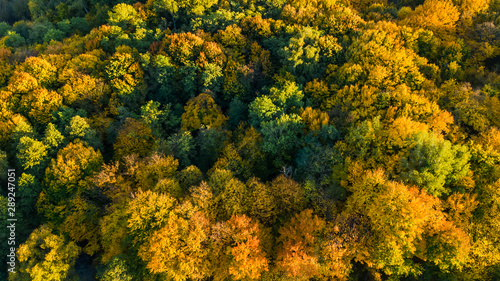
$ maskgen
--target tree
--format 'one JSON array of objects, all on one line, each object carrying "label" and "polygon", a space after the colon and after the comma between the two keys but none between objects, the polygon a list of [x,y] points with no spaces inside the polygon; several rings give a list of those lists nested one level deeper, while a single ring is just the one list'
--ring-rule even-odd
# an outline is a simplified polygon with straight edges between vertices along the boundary
[{"label": "tree", "polygon": [[170,154],[180,161],[180,167],[186,167],[192,164],[191,162],[195,155],[195,143],[193,137],[189,131],[182,131],[172,135],[167,139],[167,150],[166,154]]},{"label": "tree", "polygon": [[279,107],[278,107],[273,103],[272,99],[267,96],[263,96],[261,97],[257,97],[249,106],[249,116],[251,123],[254,127],[260,127],[261,123],[272,120],[276,118],[280,115],[281,111]]},{"label": "tree", "polygon": [[420,71],[419,67],[426,65],[426,61],[421,60],[415,52],[415,51],[405,44],[404,37],[400,36],[402,28],[393,23],[378,22],[353,42],[346,51],[346,57],[347,63],[331,72],[330,76],[339,86],[361,84],[378,88],[383,89],[394,87],[398,85],[405,84],[412,89],[419,89],[425,80],[424,76]]},{"label": "tree", "polygon": [[294,179],[287,178],[282,174],[277,177],[270,183],[270,187],[271,191],[275,194],[275,198],[278,209],[283,214],[292,214],[301,211],[305,207],[306,201],[305,193],[303,188],[301,184],[293,180]]},{"label": "tree", "polygon": [[89,119],[77,115],[72,117],[69,123],[69,126],[66,126],[65,130],[70,140],[72,141],[76,139],[80,139],[84,141],[91,146],[96,149],[103,150],[103,146],[101,140],[98,138],[96,130],[95,130],[87,123]]},{"label": "tree", "polygon": [[106,266],[103,271],[98,273],[98,280],[105,281],[133,281],[133,276],[129,272],[128,267],[124,259],[116,255],[113,259],[106,263]]},{"label": "tree", "polygon": [[89,111],[93,111],[100,105],[102,100],[109,89],[101,79],[97,79],[85,74],[77,72],[76,77],[70,77],[64,86],[62,86],[59,90],[60,95],[64,98],[64,104],[81,107]]},{"label": "tree", "polygon": [[196,166],[192,165],[187,167],[180,171],[178,176],[180,184],[183,189],[183,190],[187,190],[192,187],[195,186],[199,185],[203,179],[203,175],[199,169]]},{"label": "tree", "polygon": [[449,141],[441,139],[433,133],[423,133],[416,134],[412,141],[413,143],[408,156],[401,159],[403,168],[402,178],[407,181],[420,186],[430,194],[438,197],[450,193],[449,185],[464,177],[469,171],[469,163],[470,154],[465,146],[457,145],[452,145]]},{"label": "tree", "polygon": [[28,57],[20,66],[20,70],[25,72],[31,75],[36,78],[38,82],[42,87],[49,88],[52,86],[56,79],[57,70],[56,67],[44,59],[39,57]]},{"label": "tree", "polygon": [[456,1],[453,1],[454,5],[458,7],[462,13],[469,12],[473,14],[479,13],[485,11],[489,9],[490,2],[489,1],[479,0],[455,0]]},{"label": "tree", "polygon": [[251,170],[257,177],[262,178],[266,178],[270,174],[270,170],[268,167],[268,163],[266,160],[265,154],[262,147],[262,136],[254,127],[246,128],[240,125],[233,135],[235,138],[235,148],[237,149],[238,153],[244,161],[247,161]]},{"label": "tree", "polygon": [[177,13],[180,7],[177,1],[169,0],[158,0],[156,1],[148,1],[148,5],[152,8],[153,11],[159,15],[166,12],[169,13],[174,26],[174,30],[176,27]]},{"label": "tree", "polygon": [[[472,233],[472,237],[469,260],[466,267],[472,274],[471,278],[488,278],[493,274],[486,269],[500,261],[500,252],[498,248],[493,246],[499,239],[498,221],[500,217],[498,214],[498,204],[500,197],[499,189],[500,183],[500,179],[488,184],[480,184],[476,187],[477,201],[475,205],[461,203],[458,207],[468,207],[477,206],[473,213],[472,222],[466,226],[471,228],[469,233]],[[486,272],[489,272],[488,276],[484,276]]]},{"label": "tree", "polygon": [[249,117],[253,126],[256,127],[260,127],[265,122],[273,121],[273,120],[286,114],[295,114],[299,113],[299,109],[303,106],[303,94],[299,86],[294,82],[286,80],[281,83],[277,83],[274,87],[270,88],[270,95],[266,95],[256,98],[249,106]]},{"label": "tree", "polygon": [[108,21],[110,25],[114,25],[119,26],[123,30],[130,30],[133,28],[138,28],[143,24],[143,20],[139,14],[133,6],[125,3],[120,3],[115,5],[112,10],[108,12],[109,17]]},{"label": "tree", "polygon": [[221,127],[227,119],[222,112],[217,106],[211,96],[207,94],[201,94],[196,97],[190,100],[184,108],[185,112],[182,116],[181,126],[184,131],[191,131],[200,129],[202,126],[216,129]]},{"label": "tree", "polygon": [[58,109],[62,104],[62,98],[60,95],[53,91],[48,90],[44,88],[39,88],[22,97],[21,104],[23,111],[27,111],[27,115],[37,124],[44,125],[48,123],[52,120],[52,113]]},{"label": "tree", "polygon": [[83,247],[82,251],[89,255],[92,255],[101,250],[100,242],[101,238],[98,232],[94,230],[98,228],[98,219],[102,216],[102,212],[98,205],[90,199],[94,195],[87,191],[88,193],[78,194],[65,202],[61,203],[53,209],[57,210],[60,208],[64,210],[63,212],[66,216],[58,228],[61,232],[69,235],[73,241],[80,243]]},{"label": "tree", "polygon": [[304,27],[297,32],[297,34],[290,38],[288,45],[280,49],[279,53],[282,62],[292,74],[296,75],[299,82],[307,82],[320,77],[324,72],[327,64],[337,63],[339,59],[338,55],[342,49],[341,45],[337,43],[337,39],[330,35],[325,35],[319,31],[309,27]]},{"label": "tree", "polygon": [[150,152],[153,147],[154,143],[154,137],[151,130],[148,126],[141,122],[131,118],[127,118],[118,133],[117,138],[113,145],[114,151],[114,159],[119,160],[125,156],[130,155],[135,153],[142,157],[146,156]]},{"label": "tree", "polygon": [[80,142],[73,143],[70,143],[59,151],[56,158],[52,159],[46,172],[47,191],[52,191],[54,196],[60,200],[66,199],[68,195],[79,189],[79,181],[99,170],[103,162],[100,152]]},{"label": "tree", "polygon": [[361,27],[364,22],[362,18],[353,10],[331,0],[321,0],[317,1],[289,1],[284,3],[286,3],[281,10],[280,16],[286,23],[293,24],[297,24],[305,26],[313,26],[322,29],[331,34],[348,34],[357,30]]},{"label": "tree", "polygon": [[160,108],[160,102],[152,101],[151,99],[148,103],[141,107],[141,117],[144,122],[149,125],[154,135],[158,137],[167,137],[171,131],[178,126],[181,121],[179,117],[176,113],[177,109],[177,104],[175,109],[173,108],[171,103],[167,104],[167,105]]},{"label": "tree", "polygon": [[7,47],[19,47],[26,44],[26,41],[24,37],[23,37],[15,31],[7,31],[7,35],[4,37],[6,38],[4,42]]},{"label": "tree", "polygon": [[47,160],[47,146],[41,142],[25,136],[21,138],[17,147],[18,151],[18,156],[16,157],[20,160],[20,165],[26,170],[31,169],[40,164],[45,160]]},{"label": "tree", "polygon": [[223,280],[230,278],[236,280],[247,279],[258,279],[263,272],[268,270],[268,261],[265,256],[262,246],[263,240],[263,234],[258,224],[254,222],[245,215],[237,215],[231,217],[228,221],[216,224],[212,227],[211,239],[213,242],[213,246],[210,258],[213,268],[214,280]]},{"label": "tree", "polygon": [[134,53],[137,53],[137,50],[124,46],[119,46],[116,53],[111,56],[104,67],[105,77],[109,82],[115,92],[120,99],[130,105],[136,105],[144,100],[146,87],[143,80],[144,73],[138,61],[134,57]]},{"label": "tree", "polygon": [[250,163],[241,157],[236,149],[233,144],[229,144],[224,147],[220,153],[220,157],[210,170],[209,172],[218,169],[222,169],[229,170],[234,173],[234,175],[245,180],[251,176],[251,170]]},{"label": "tree", "polygon": [[278,250],[277,260],[278,266],[284,270],[288,276],[298,280],[307,280],[318,275],[319,254],[315,250],[315,246],[326,225],[325,221],[312,214],[313,212],[310,208],[297,214],[286,224],[279,230],[280,235],[278,239],[280,246]]},{"label": "tree", "polygon": [[337,148],[316,144],[314,144],[308,147],[305,147],[298,152],[296,159],[297,171],[296,170],[298,180],[310,180],[316,182],[318,186],[323,187],[333,193],[335,197],[340,198],[344,195],[345,191],[333,178],[332,173],[335,169],[341,169],[343,162],[343,158],[340,152]]},{"label": "tree", "polygon": [[[30,231],[37,227],[39,224],[39,216],[37,215],[36,204],[39,195],[42,190],[42,185],[39,178],[31,174],[22,173],[18,181],[18,198],[20,198],[18,207],[25,218],[30,218],[28,223]],[[26,233],[27,236],[30,233]]]},{"label": "tree", "polygon": [[279,211],[279,206],[272,188],[270,184],[265,184],[261,182],[256,178],[252,176],[246,183],[248,191],[247,201],[246,204],[248,209],[248,213],[250,217],[257,219],[262,223],[272,225],[276,219],[277,215]]},{"label": "tree", "polygon": [[[8,79],[12,74],[14,70],[14,68],[8,61],[13,53],[11,51],[5,48],[0,48],[0,65],[4,70],[0,75],[0,84],[2,87],[7,85]],[[1,24],[3,23],[0,23],[0,34],[1,32]]]},{"label": "tree", "polygon": [[186,279],[200,280],[208,276],[210,265],[208,258],[209,250],[206,246],[210,237],[210,222],[202,212],[194,212],[188,219],[181,216],[173,215],[167,219],[167,225],[154,233],[150,239],[144,244],[139,251],[139,255],[147,264],[148,269],[153,273],[164,273],[170,278],[174,280],[188,280]]},{"label": "tree", "polygon": [[70,200],[83,193],[89,188],[87,183],[85,183],[86,178],[91,176],[100,169],[103,163],[103,158],[99,151],[96,152],[93,148],[87,146],[80,142],[75,143],[70,143],[58,152],[56,158],[52,159],[45,173],[45,183],[46,187],[40,196],[37,205],[38,211],[45,216],[45,218],[54,223],[61,223],[71,212],[71,204]]},{"label": "tree", "polygon": [[8,89],[10,91],[14,93],[26,94],[27,93],[39,87],[39,84],[36,78],[25,72],[19,71],[14,71],[13,75],[9,78]]},{"label": "tree", "polygon": [[262,129],[263,141],[262,146],[264,151],[274,156],[274,165],[277,167],[281,167],[290,162],[298,147],[300,138],[303,132],[304,126],[300,117],[294,114],[288,115],[280,115],[279,119],[266,122],[262,124]]},{"label": "tree", "polygon": [[54,152],[58,151],[59,146],[62,144],[65,138],[64,137],[56,128],[54,124],[50,123],[49,123],[46,128],[43,140],[43,142],[48,148]]},{"label": "tree", "polygon": [[[345,212],[358,212],[370,219],[370,223],[373,236],[366,241],[365,249],[368,253],[365,258],[374,263],[373,267],[381,270],[388,275],[398,276],[411,274],[417,276],[421,274],[421,270],[418,265],[414,263],[413,257],[417,257],[423,260],[427,260],[443,268],[448,268],[453,264],[458,267],[465,263],[464,255],[467,256],[469,240],[464,235],[463,231],[455,227],[451,222],[447,220],[439,207],[441,203],[438,199],[415,187],[410,187],[398,182],[388,180],[383,170],[365,171],[356,163],[350,167],[349,181],[353,184],[346,186],[347,190],[353,193],[348,199]],[[441,257],[448,256],[446,263],[441,261]],[[448,241],[446,237],[455,237]],[[463,246],[463,251],[457,248]]]},{"label": "tree", "polygon": [[72,241],[68,241],[62,236],[53,234],[51,229],[47,225],[43,225],[32,232],[28,240],[18,248],[17,254],[20,264],[20,272],[29,274],[31,280],[52,280],[56,281],[69,280],[77,280],[73,267],[80,252],[79,247]]},{"label": "tree", "polygon": [[178,29],[177,28],[176,22],[178,18],[179,10],[182,10],[189,16],[203,15],[205,11],[217,3],[217,1],[211,0],[186,0],[182,1],[164,0],[154,0],[148,1],[148,5],[152,6],[152,9],[160,16],[164,13],[168,13],[173,23],[174,29]]},{"label": "tree", "polygon": [[[2,150],[0,150],[0,169],[4,170],[5,171],[7,170],[9,165],[6,152]],[[4,175],[0,175],[0,179],[3,181],[7,179],[7,175],[5,173]]]},{"label": "tree", "polygon": [[25,136],[33,139],[36,138],[35,133],[33,128],[26,118],[21,115],[14,115],[11,119],[6,125],[7,128],[2,128],[8,135],[7,139],[10,141],[9,143],[12,149],[16,149],[18,144],[20,143],[20,139]]},{"label": "tree", "polygon": [[427,0],[422,4],[415,8],[415,10],[403,19],[402,23],[416,27],[427,28],[439,33],[450,32],[455,29],[455,23],[459,20],[460,13],[456,7],[454,6],[452,1],[444,0],[445,1],[437,0]]},{"label": "tree", "polygon": [[304,111],[302,112],[301,117],[305,126],[307,131],[319,131],[322,127],[323,126],[328,125],[329,119],[328,114],[317,109],[313,109],[310,107],[306,107]]},{"label": "tree", "polygon": [[225,130],[210,128],[200,129],[196,138],[196,144],[198,148],[198,153],[199,157],[196,158],[196,164],[202,171],[206,171],[212,167],[220,155],[222,150],[224,146],[224,143],[227,139],[227,133]]},{"label": "tree", "polygon": [[[178,197],[175,195],[180,195],[180,186],[176,178],[177,170],[179,162],[171,156],[166,157],[160,154],[153,154],[153,155],[145,159],[143,163],[136,172],[137,187],[143,190],[153,190],[157,192],[166,192],[170,194],[174,197]],[[164,187],[159,190],[158,191],[159,187]]]},{"label": "tree", "polygon": [[57,29],[52,28],[47,31],[48,32],[44,35],[43,40],[45,42],[58,41],[62,41],[65,37],[65,32]]},{"label": "tree", "polygon": [[215,196],[215,201],[217,205],[217,219],[227,220],[234,215],[243,215],[247,210],[246,202],[247,196],[247,192],[245,184],[236,178],[234,176],[231,171],[217,169],[210,174],[209,184],[213,191]]}]

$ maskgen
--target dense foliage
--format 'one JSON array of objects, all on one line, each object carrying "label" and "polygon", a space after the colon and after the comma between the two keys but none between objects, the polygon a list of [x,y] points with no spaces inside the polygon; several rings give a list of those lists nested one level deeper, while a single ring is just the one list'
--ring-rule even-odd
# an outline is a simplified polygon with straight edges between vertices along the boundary
[{"label": "dense foliage", "polygon": [[[218,0],[150,0],[146,2],[99,0],[0,0],[0,179],[5,187],[7,168],[16,169],[17,273],[6,275],[7,240],[3,230],[0,248],[1,280],[269,280],[495,280],[500,278],[500,30],[500,1],[496,0]],[[6,188],[0,192],[0,227],[5,230],[8,204]]]}]

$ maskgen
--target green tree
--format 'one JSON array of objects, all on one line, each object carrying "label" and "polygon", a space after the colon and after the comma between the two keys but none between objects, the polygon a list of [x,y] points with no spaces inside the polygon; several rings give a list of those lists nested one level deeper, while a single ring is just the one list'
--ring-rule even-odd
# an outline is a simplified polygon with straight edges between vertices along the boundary
[{"label": "green tree", "polygon": [[6,38],[4,42],[7,47],[19,47],[26,44],[26,42],[25,38],[21,36],[21,35],[14,31],[7,31],[7,34],[5,38]]},{"label": "green tree", "polygon": [[167,137],[169,132],[172,132],[180,123],[180,119],[172,107],[172,104],[170,103],[160,108],[161,105],[160,102],[150,100],[148,103],[141,107],[141,117],[144,122],[150,126],[154,135],[160,137]]},{"label": "green tree", "polygon": [[114,25],[118,26],[124,30],[136,28],[143,24],[143,21],[138,12],[134,8],[133,6],[125,3],[120,3],[115,5],[112,10],[108,12],[109,17],[108,21],[110,25]]},{"label": "green tree", "polygon": [[79,138],[84,141],[91,146],[96,149],[103,150],[103,146],[101,140],[98,138],[96,130],[90,127],[91,126],[87,123],[87,119],[77,115],[72,117],[69,123],[69,126],[66,126],[65,130],[70,140],[72,141]]},{"label": "green tree", "polygon": [[270,89],[270,95],[258,97],[249,105],[249,117],[252,123],[252,125],[256,127],[263,126],[262,123],[270,121],[273,121],[284,114],[298,113],[303,104],[302,100],[304,95],[298,85],[294,82],[288,81],[284,81],[283,83],[279,83]]},{"label": "green tree", "polygon": [[50,28],[44,36],[43,39],[44,42],[49,42],[49,44],[52,40],[57,41],[62,41],[65,37],[65,32],[58,29],[56,29],[52,28],[51,30]]},{"label": "green tree", "polygon": [[444,140],[432,133],[428,133],[424,132],[416,135],[413,139],[413,144],[407,157],[402,158],[401,162],[404,170],[402,174],[403,179],[409,182],[417,185],[423,188],[430,194],[439,197],[451,193],[450,185],[456,182],[468,174],[469,168],[469,163],[470,156],[467,147],[459,145],[452,145],[448,140]]},{"label": "green tree", "polygon": [[179,159],[181,167],[185,167],[189,166],[194,158],[195,154],[195,143],[193,137],[189,131],[182,131],[172,135],[167,139],[167,150],[166,154],[172,154],[177,159]]},{"label": "green tree", "polygon": [[211,168],[218,158],[223,147],[224,143],[227,138],[227,132],[220,129],[209,128],[205,129],[200,129],[196,138],[196,144],[198,149],[198,153],[199,157],[197,157],[195,163],[202,171],[206,171]]},{"label": "green tree", "polygon": [[263,150],[273,156],[275,167],[281,167],[290,162],[300,145],[300,138],[303,133],[304,125],[301,121],[300,117],[294,114],[288,115],[284,114],[277,119],[263,123],[261,131],[263,136],[263,140],[262,144]]},{"label": "green tree", "polygon": [[279,54],[283,63],[291,73],[295,75],[299,82],[307,82],[320,77],[324,72],[327,65],[337,63],[340,59],[339,54],[342,49],[341,45],[337,42],[337,38],[330,35],[325,35],[321,32],[310,27],[304,27],[294,36],[290,39],[288,45],[280,49]]},{"label": "green tree", "polygon": [[6,35],[7,35],[7,33],[11,28],[11,27],[8,23],[4,22],[0,22],[0,37],[2,37]]}]

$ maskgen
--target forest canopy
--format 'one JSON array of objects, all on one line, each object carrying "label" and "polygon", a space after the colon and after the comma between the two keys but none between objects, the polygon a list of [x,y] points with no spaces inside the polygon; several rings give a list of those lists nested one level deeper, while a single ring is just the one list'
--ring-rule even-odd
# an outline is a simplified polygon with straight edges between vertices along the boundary
[{"label": "forest canopy", "polygon": [[[7,218],[16,217],[15,245],[8,244],[9,231],[1,231],[0,280],[96,280],[105,281],[262,280],[266,281],[311,280],[496,280],[500,278],[500,32],[500,0],[150,0],[146,1],[76,0],[0,0],[0,181],[0,227],[5,230],[10,222]],[[14,266],[7,264],[12,245],[16,256]]]}]

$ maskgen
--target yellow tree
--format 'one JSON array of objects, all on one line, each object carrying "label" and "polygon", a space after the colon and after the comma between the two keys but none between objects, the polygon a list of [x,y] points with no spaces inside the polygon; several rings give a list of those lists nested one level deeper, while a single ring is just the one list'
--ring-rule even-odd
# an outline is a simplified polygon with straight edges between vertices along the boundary
[{"label": "yellow tree", "polygon": [[210,232],[210,222],[202,212],[196,212],[185,218],[182,214],[169,216],[164,227],[154,233],[151,238],[144,243],[139,250],[139,255],[147,264],[147,268],[153,273],[163,273],[170,278],[176,281],[187,280],[201,280],[209,276],[210,263],[208,259],[209,249],[207,248]]},{"label": "yellow tree", "polygon": [[282,174],[277,177],[270,183],[272,192],[274,193],[277,206],[281,213],[289,214],[300,211],[304,208],[305,204],[306,204],[305,191],[301,184],[297,182],[290,178],[287,178]]},{"label": "yellow tree", "polygon": [[46,60],[40,57],[34,56],[28,58],[20,65],[20,69],[25,72],[28,73],[37,79],[38,83],[43,87],[50,88],[56,80],[57,68],[50,63]]},{"label": "yellow tree", "polygon": [[39,281],[46,280],[60,281],[67,280],[78,280],[73,267],[80,252],[79,247],[72,241],[68,241],[62,236],[53,234],[51,229],[47,225],[43,225],[32,232],[26,242],[19,247],[17,253],[20,264],[19,272],[29,274],[30,280],[35,280]]},{"label": "yellow tree", "polygon": [[44,125],[48,123],[52,120],[52,113],[58,109],[62,104],[62,98],[59,94],[54,91],[51,91],[44,88],[39,88],[22,97],[21,102],[21,106],[23,110],[27,111],[27,115],[38,124]]},{"label": "yellow tree", "polygon": [[154,137],[150,128],[145,124],[141,122],[131,118],[127,118],[121,129],[119,130],[117,138],[113,145],[114,151],[114,158],[117,160],[121,160],[125,156],[133,154],[136,154],[142,157],[146,156],[151,150],[154,144]]},{"label": "yellow tree", "polygon": [[410,13],[407,17],[402,20],[402,24],[429,29],[439,33],[448,32],[452,32],[455,28],[460,15],[460,13],[451,0],[426,0],[423,4],[416,7],[414,11]]},{"label": "yellow tree", "polygon": [[318,109],[313,109],[310,107],[306,107],[302,113],[301,115],[302,119],[302,120],[305,124],[306,125],[305,130],[310,131],[318,131],[320,130],[322,126],[328,125],[329,119],[329,117],[327,113],[322,111]]},{"label": "yellow tree", "polygon": [[37,79],[28,73],[21,71],[14,71],[13,75],[9,78],[9,82],[7,88],[10,92],[21,94],[25,94],[39,87],[39,83],[38,83]]},{"label": "yellow tree", "polygon": [[63,233],[68,234],[74,241],[83,243],[85,252],[91,255],[100,249],[98,232],[93,231],[97,226],[97,218],[100,214],[100,210],[95,203],[90,200],[87,195],[93,191],[89,181],[96,171],[100,169],[103,163],[102,155],[97,151],[81,142],[75,143],[70,143],[65,147],[59,150],[56,157],[52,159],[45,173],[45,187],[38,198],[37,207],[38,212],[44,216],[47,221],[56,227]]},{"label": "yellow tree", "polygon": [[64,104],[71,105],[76,102],[80,102],[83,106],[86,103],[90,102],[91,104],[98,105],[100,101],[107,89],[105,84],[99,79],[97,79],[85,74],[81,74],[76,77],[69,79],[65,85],[59,89],[59,92],[64,99]]},{"label": "yellow tree", "polygon": [[459,8],[462,13],[467,12],[469,12],[473,14],[473,15],[480,12],[486,11],[490,8],[489,7],[491,1],[489,0],[453,0],[453,3]]},{"label": "yellow tree", "polygon": [[413,256],[431,262],[445,270],[455,267],[459,268],[465,263],[469,248],[469,240],[462,230],[454,226],[452,222],[448,221],[440,208],[440,200],[415,187],[409,187],[401,183],[388,180],[386,176],[382,170],[365,171],[356,164],[351,166],[349,180],[353,184],[347,186],[348,191],[354,193],[348,198],[345,213],[358,212],[370,219],[372,235],[363,247],[367,253],[363,261],[371,267],[392,276],[417,275],[421,273],[418,265],[413,262]]},{"label": "yellow tree", "polygon": [[190,100],[184,108],[185,111],[182,115],[181,126],[184,131],[190,131],[199,129],[203,127],[220,128],[224,124],[227,119],[217,105],[211,96],[207,94],[200,94],[200,95]]}]

